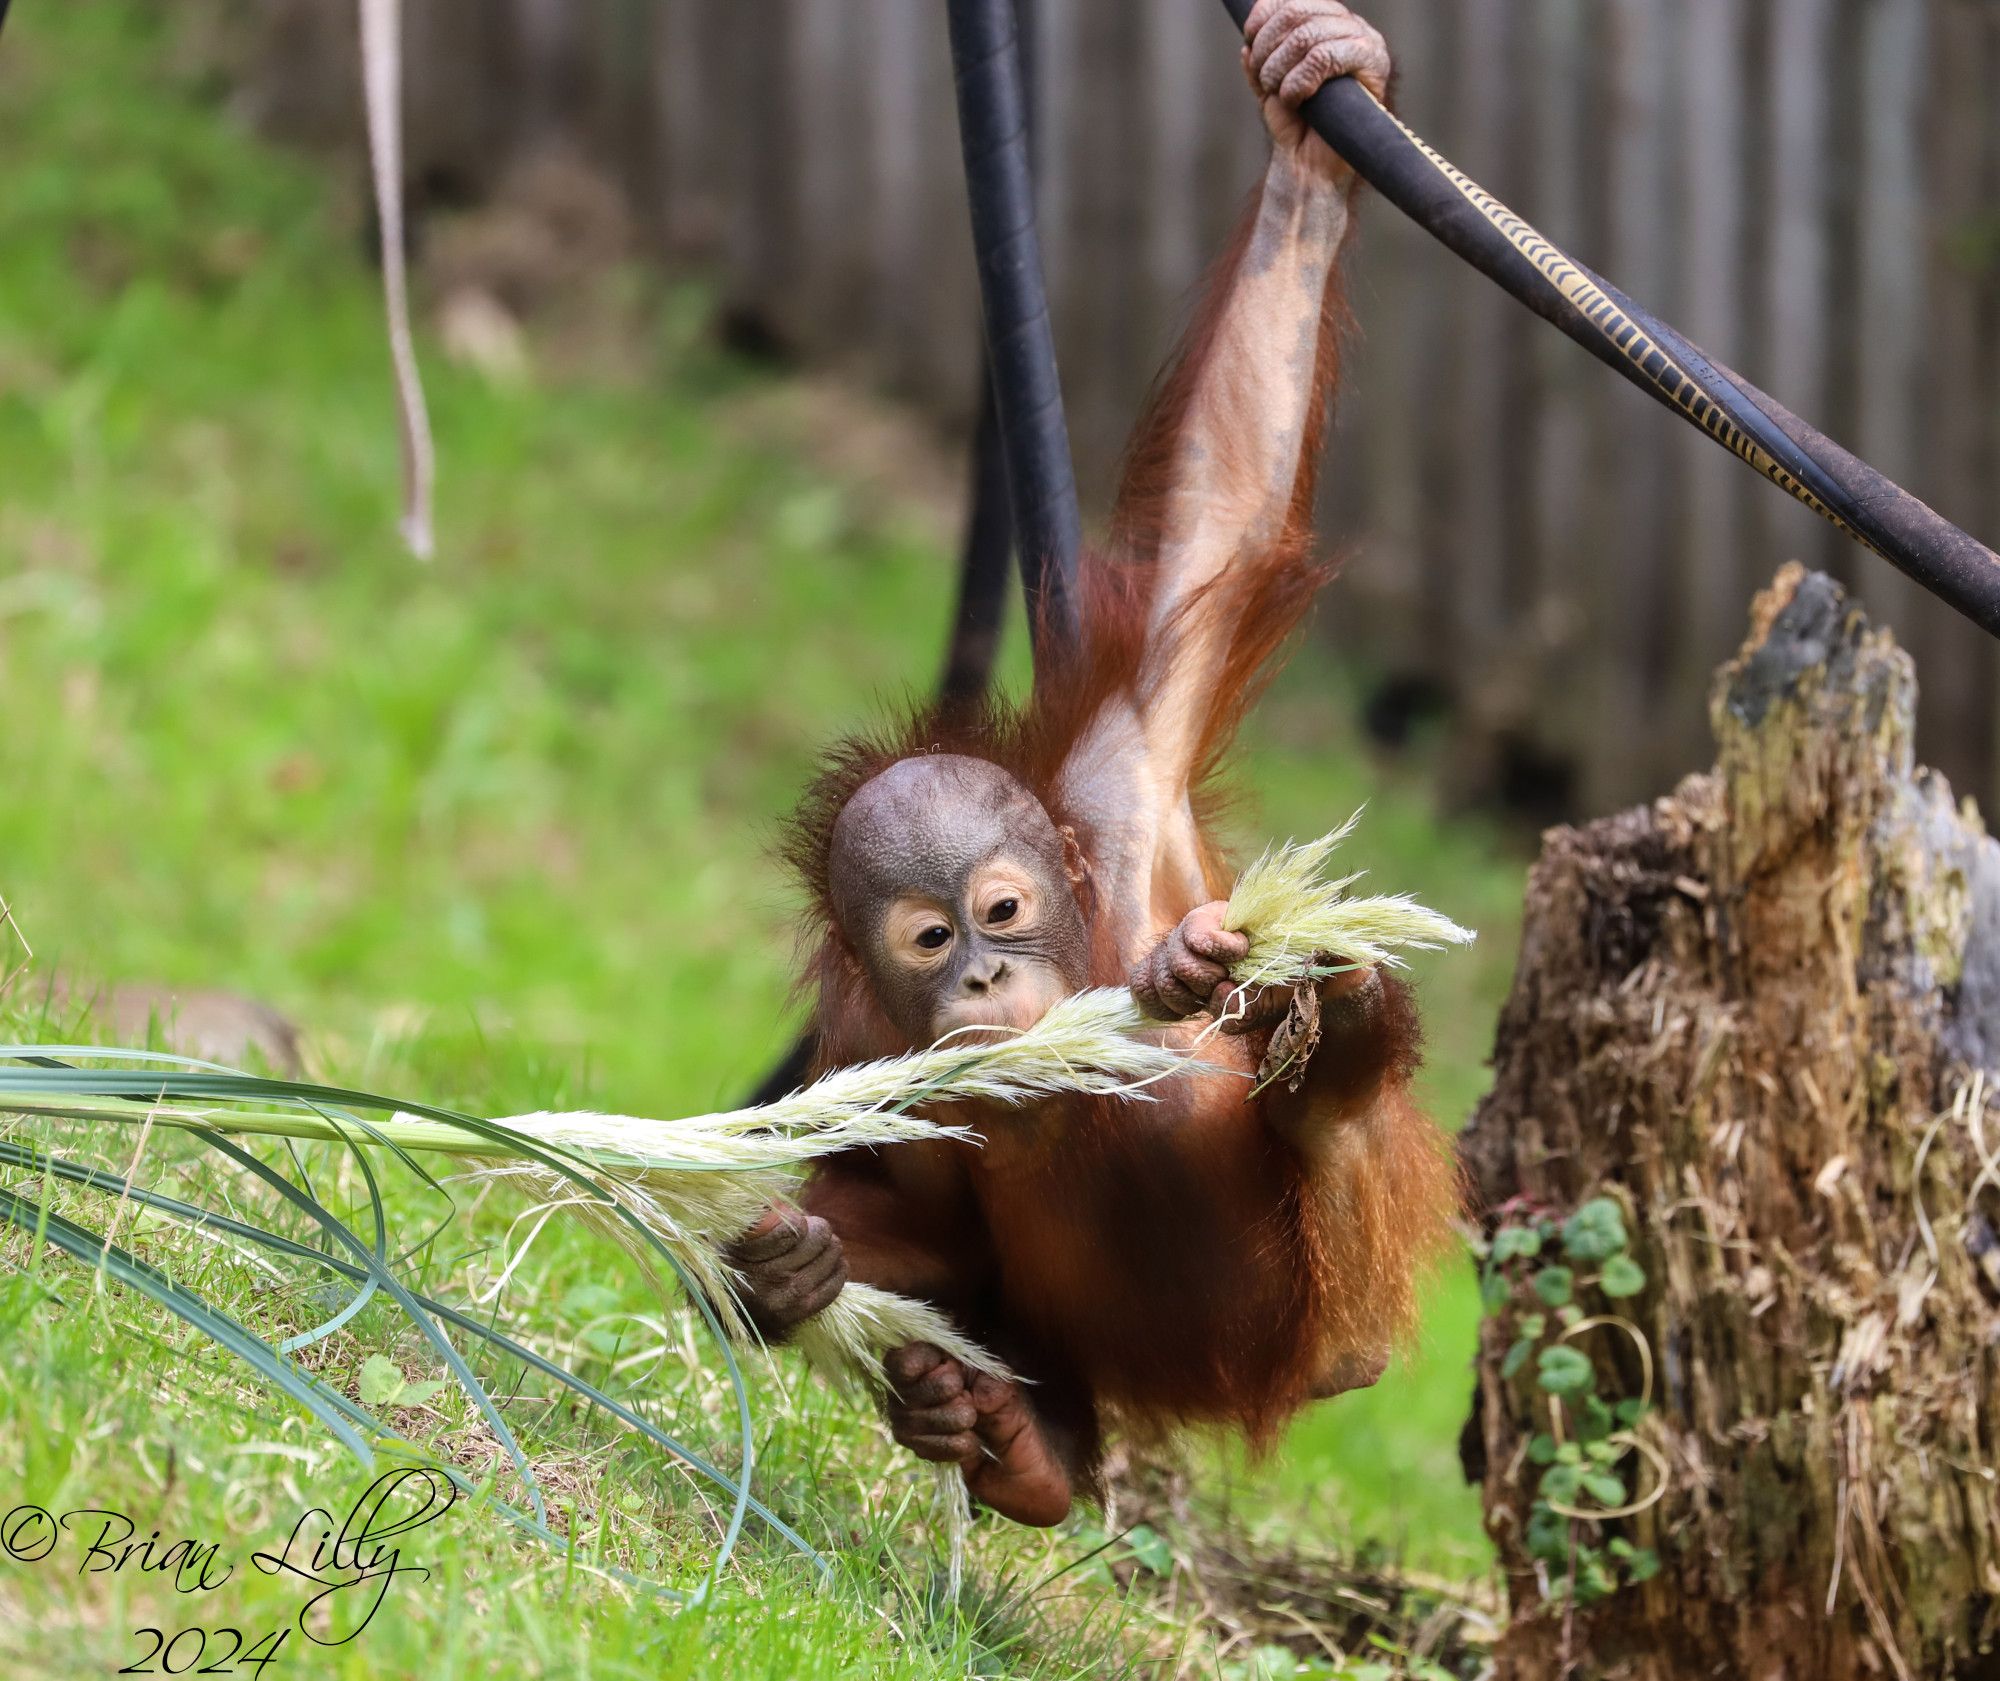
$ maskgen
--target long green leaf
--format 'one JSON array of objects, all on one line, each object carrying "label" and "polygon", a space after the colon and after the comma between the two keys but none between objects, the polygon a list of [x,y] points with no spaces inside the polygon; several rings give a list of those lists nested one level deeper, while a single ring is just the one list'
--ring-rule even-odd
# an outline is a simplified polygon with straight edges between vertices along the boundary
[{"label": "long green leaf", "polygon": [[348,1226],[279,1172],[221,1136],[203,1131],[196,1135],[260,1179],[316,1222],[334,1240],[350,1250],[435,1348],[506,1451],[528,1494],[531,1507],[538,1520],[546,1524],[547,1514],[538,1481],[530,1463],[493,1400],[453,1344],[405,1286]]},{"label": "long green leaf", "polygon": [[[261,1227],[134,1185],[119,1176],[0,1139],[0,1162],[38,1171],[123,1198],[180,1219],[192,1227],[211,1227],[335,1272],[357,1283],[368,1277],[368,1270]],[[724,1472],[631,1409],[553,1361],[477,1319],[430,1297],[415,1295],[424,1308],[560,1382],[612,1414],[735,1497],[739,1485]],[[804,1538],[753,1497],[749,1509],[813,1564],[822,1577],[831,1577],[831,1565]],[[576,1544],[503,1501],[492,1499],[488,1503],[512,1523],[568,1556]],[[323,1391],[324,1401],[386,1439],[393,1436],[377,1419],[336,1391],[307,1378]],[[38,1208],[31,1227],[45,1219],[76,1234],[81,1242],[75,1250],[58,1234],[59,1245],[86,1260],[98,1238],[56,1214]],[[685,1603],[688,1594],[612,1566],[594,1566],[622,1582]],[[415,1455],[412,1459],[446,1475],[463,1494],[476,1495],[478,1490],[453,1467]],[[358,1456],[365,1467],[374,1466],[368,1445],[341,1428],[337,1417],[331,1425],[347,1445],[358,1445]],[[129,1282],[116,1263],[120,1255],[141,1269],[147,1267],[113,1246],[109,1274],[123,1282]]]},{"label": "long green leaf", "polygon": [[261,1377],[300,1403],[368,1468],[373,1468],[373,1452],[344,1416],[354,1410],[345,1397],[290,1364],[261,1338],[146,1262],[42,1205],[0,1186],[0,1215],[31,1234],[39,1231],[73,1258],[101,1268],[116,1281],[145,1295],[250,1365]]},{"label": "long green leaf", "polygon": [[[679,1282],[716,1340],[734,1397],[742,1472],[730,1518],[711,1567],[710,1584],[718,1580],[734,1551],[749,1513],[749,1491],[755,1463],[754,1424],[746,1385],[730,1339],[707,1296],[688,1275],[682,1262],[652,1229],[594,1176],[587,1161],[496,1123],[440,1107],[361,1091],[214,1069],[214,1065],[191,1069],[183,1065],[191,1059],[175,1059],[171,1072],[73,1068],[56,1063],[48,1045],[0,1045],[0,1057],[37,1064],[31,1069],[0,1069],[0,1107],[9,1094],[49,1089],[149,1103],[183,1100],[275,1101],[315,1112],[365,1109],[422,1116],[501,1146],[502,1153],[533,1162],[583,1191],[634,1232],[641,1248],[657,1256]],[[357,1116],[347,1116],[363,1135],[379,1137],[379,1129]],[[121,1055],[115,1050],[80,1048],[67,1054]],[[220,1148],[224,1142],[210,1131],[209,1143]]]}]

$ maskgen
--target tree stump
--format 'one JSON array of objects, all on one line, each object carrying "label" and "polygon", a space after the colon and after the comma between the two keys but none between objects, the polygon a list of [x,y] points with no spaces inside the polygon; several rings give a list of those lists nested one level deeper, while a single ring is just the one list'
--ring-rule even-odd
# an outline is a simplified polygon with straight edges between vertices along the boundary
[{"label": "tree stump", "polygon": [[1916,682],[1910,659],[1829,578],[1789,566],[1754,604],[1750,639],[1718,676],[1710,708],[1719,763],[1650,806],[1549,835],[1528,887],[1522,957],[1496,1036],[1496,1082],[1462,1141],[1492,1247],[1467,1457],[1508,1579],[1512,1619],[1498,1650],[1501,1679],[1737,1677],[1763,1681],[2000,1677],[2000,1255],[2000,1126],[1986,1084],[2000,1054],[2000,847],[1939,777],[1912,764]]}]

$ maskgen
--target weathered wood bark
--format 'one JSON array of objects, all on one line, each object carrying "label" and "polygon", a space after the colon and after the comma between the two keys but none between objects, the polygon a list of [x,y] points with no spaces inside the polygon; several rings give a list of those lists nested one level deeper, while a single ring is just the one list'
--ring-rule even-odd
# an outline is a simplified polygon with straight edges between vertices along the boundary
[{"label": "weathered wood bark", "polygon": [[[1529,886],[1521,963],[1497,1033],[1496,1082],[1463,1141],[1489,1225],[1562,1243],[1560,1222],[1592,1197],[1617,1200],[1646,1281],[1630,1299],[1611,1299],[1580,1264],[1572,1312],[1605,1319],[1569,1334],[1530,1276],[1557,1255],[1515,1259],[1493,1271],[1469,1447],[1515,1611],[1501,1649],[1501,1677],[1742,1677],[1765,1681],[2000,1675],[2000,1265],[2000,1116],[1990,1113],[1984,1073],[2000,1061],[2000,848],[1937,775],[1912,767],[1912,662],[1826,577],[1791,567],[1756,602],[1750,639],[1718,676],[1710,709],[1719,763],[1663,799],[1579,829],[1552,830]],[[1604,1400],[1652,1394],[1620,1471],[1643,1512],[1610,1521],[1544,1513],[1529,1547],[1548,1437],[1574,1439],[1572,1411],[1539,1384],[1539,1350],[1563,1341],[1589,1356]],[[1658,1551],[1660,1573],[1590,1602],[1565,1594],[1570,1571],[1550,1530],[1609,1560],[1609,1540]]]}]

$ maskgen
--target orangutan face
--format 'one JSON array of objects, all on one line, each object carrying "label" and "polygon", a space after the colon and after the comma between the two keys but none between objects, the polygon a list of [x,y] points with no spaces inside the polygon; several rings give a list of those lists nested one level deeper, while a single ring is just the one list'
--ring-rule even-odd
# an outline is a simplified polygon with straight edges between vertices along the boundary
[{"label": "orangutan face", "polygon": [[1063,839],[1038,801],[1011,775],[984,760],[942,754],[902,759],[855,792],[834,823],[829,875],[839,929],[862,958],[884,1013],[914,1044],[925,1045],[962,1026],[1032,1026],[1054,1002],[1085,984],[1087,960],[1086,928],[1065,868]]}]

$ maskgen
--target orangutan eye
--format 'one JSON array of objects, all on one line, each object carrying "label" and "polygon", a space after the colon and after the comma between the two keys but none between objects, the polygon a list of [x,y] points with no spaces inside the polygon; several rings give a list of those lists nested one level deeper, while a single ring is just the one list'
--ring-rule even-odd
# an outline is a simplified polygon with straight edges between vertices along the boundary
[{"label": "orangutan eye", "polygon": [[952,936],[949,927],[940,924],[927,927],[916,936],[916,943],[922,948],[928,950],[938,950],[947,944]]},{"label": "orangutan eye", "polygon": [[1019,901],[1015,898],[1009,897],[999,901],[989,909],[987,920],[992,924],[1003,924],[1014,919],[1019,909]]}]

